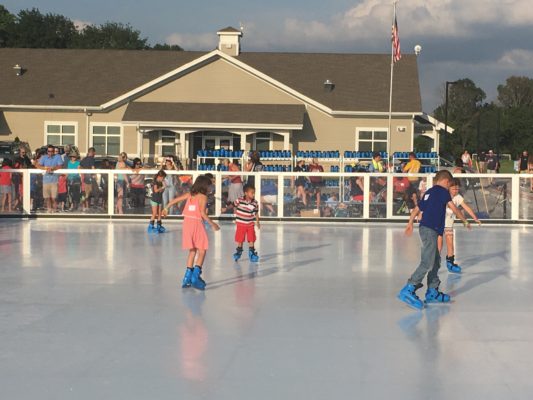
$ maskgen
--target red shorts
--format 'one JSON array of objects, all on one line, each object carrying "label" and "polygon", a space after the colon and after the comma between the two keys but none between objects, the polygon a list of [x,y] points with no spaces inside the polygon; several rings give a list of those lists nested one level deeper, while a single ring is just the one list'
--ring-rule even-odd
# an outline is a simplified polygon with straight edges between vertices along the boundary
[{"label": "red shorts", "polygon": [[247,224],[249,225],[237,223],[237,227],[235,236],[235,240],[237,243],[250,242],[252,243],[256,241],[256,237],[254,224]]}]

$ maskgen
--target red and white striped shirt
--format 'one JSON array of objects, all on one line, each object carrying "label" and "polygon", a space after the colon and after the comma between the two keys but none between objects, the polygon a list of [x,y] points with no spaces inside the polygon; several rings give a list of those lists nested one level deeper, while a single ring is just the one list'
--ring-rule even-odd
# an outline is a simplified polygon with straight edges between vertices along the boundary
[{"label": "red and white striped shirt", "polygon": [[254,224],[259,208],[258,203],[254,198],[252,201],[248,201],[245,196],[237,199],[234,203],[235,209],[236,223],[240,224],[249,225]]}]

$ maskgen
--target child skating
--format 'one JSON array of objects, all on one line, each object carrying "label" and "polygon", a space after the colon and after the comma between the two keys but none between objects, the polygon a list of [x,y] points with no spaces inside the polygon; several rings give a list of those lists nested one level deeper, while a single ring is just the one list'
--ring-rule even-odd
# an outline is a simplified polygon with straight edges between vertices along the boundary
[{"label": "child skating", "polygon": [[[455,219],[455,215],[451,209],[447,206],[446,213],[444,234],[444,238],[446,242],[447,253],[446,260],[446,265],[449,272],[454,273],[461,273],[462,271],[461,267],[455,263],[454,238],[454,229],[453,227]],[[457,207],[461,207],[472,217],[474,221],[480,225],[481,223],[473,211],[464,200],[463,196],[459,192],[461,182],[459,178],[454,178],[452,184],[449,189],[453,204]],[[443,237],[439,235],[438,244],[439,254],[442,250],[443,244]]]},{"label": "child skating", "polygon": [[[150,201],[151,207],[152,212],[148,228],[147,229],[148,233],[152,232],[163,233],[167,230],[162,226],[162,208],[164,187],[163,182],[166,176],[166,172],[164,170],[160,170],[153,178],[152,189],[152,193]],[[155,225],[155,221],[157,221],[157,228]]]},{"label": "child skating", "polygon": [[244,242],[247,241],[249,248],[249,261],[256,262],[260,259],[255,249],[255,245],[256,237],[254,225],[257,225],[257,228],[260,229],[259,214],[259,208],[258,203],[255,199],[255,188],[251,185],[245,185],[243,189],[244,193],[244,196],[239,198],[234,202],[236,221],[236,229],[235,240],[237,244],[236,252],[233,257],[235,261],[238,261],[242,255]]},{"label": "child skating", "polygon": [[185,274],[182,283],[182,288],[186,288],[192,286],[197,289],[204,290],[206,286],[205,281],[201,278],[203,264],[208,246],[208,239],[206,230],[203,221],[207,221],[214,231],[218,231],[220,227],[210,219],[206,212],[207,194],[212,181],[207,177],[202,175],[197,178],[191,188],[189,193],[184,194],[171,200],[164,209],[163,215],[167,215],[168,209],[174,205],[186,200],[186,203],[182,214],[184,218],[182,229],[182,248],[189,251]]},{"label": "child skating", "polygon": [[422,282],[426,274],[428,287],[425,297],[426,303],[445,303],[451,300],[449,295],[439,291],[440,281],[438,275],[441,260],[438,248],[438,237],[443,235],[445,222],[446,207],[448,206],[465,224],[469,225],[461,211],[453,204],[449,191],[453,178],[449,171],[442,170],[435,175],[433,187],[425,192],[422,198],[411,214],[405,233],[409,237],[413,231],[413,222],[421,211],[422,217],[420,222],[419,233],[422,243],[420,264],[398,295],[399,299],[414,308],[419,310],[424,308],[424,304],[416,294],[416,290],[422,287]]}]

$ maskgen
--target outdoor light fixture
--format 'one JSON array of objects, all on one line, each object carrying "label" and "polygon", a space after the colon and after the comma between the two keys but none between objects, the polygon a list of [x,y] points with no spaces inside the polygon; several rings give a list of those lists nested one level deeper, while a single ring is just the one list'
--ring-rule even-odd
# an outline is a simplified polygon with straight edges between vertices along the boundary
[{"label": "outdoor light fixture", "polygon": [[324,83],[324,89],[328,91],[332,91],[334,89],[335,85],[331,80],[327,79]]},{"label": "outdoor light fixture", "polygon": [[415,55],[417,56],[421,53],[422,49],[422,46],[420,45],[416,45],[414,48]]},{"label": "outdoor light fixture", "polygon": [[23,73],[23,68],[18,64],[16,64],[13,68],[15,71],[17,76],[21,76]]}]

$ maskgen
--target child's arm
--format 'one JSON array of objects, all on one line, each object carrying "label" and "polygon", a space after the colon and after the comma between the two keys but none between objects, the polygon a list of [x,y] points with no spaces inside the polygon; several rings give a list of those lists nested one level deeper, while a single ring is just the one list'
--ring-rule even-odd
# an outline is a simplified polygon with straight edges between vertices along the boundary
[{"label": "child's arm", "polygon": [[166,207],[163,209],[162,214],[165,215],[168,213],[168,209],[175,204],[179,203],[187,199],[190,195],[189,193],[186,193],[182,195],[175,198],[168,202]]},{"label": "child's arm", "polygon": [[258,229],[260,229],[260,223],[259,214],[259,210],[256,210],[256,224]]},{"label": "child's arm", "polygon": [[207,196],[203,195],[198,195],[199,197],[199,206],[201,215],[203,220],[207,221],[214,231],[216,231],[220,230],[220,229],[219,225],[212,221],[206,212],[207,198]]},{"label": "child's arm", "polygon": [[450,201],[449,203],[448,201],[448,206],[457,217],[463,222],[464,226],[471,230],[470,225],[470,224],[466,219],[464,215],[461,210],[458,209],[453,202],[454,201]]},{"label": "child's arm", "polygon": [[410,237],[413,231],[413,226],[414,220],[418,215],[420,212],[420,210],[418,206],[416,206],[411,212],[409,221],[405,230],[405,235]]},{"label": "child's arm", "polygon": [[464,210],[469,214],[478,225],[481,225],[481,221],[479,220],[474,212],[468,204],[465,204],[467,203],[463,201],[463,202],[461,205]]}]

